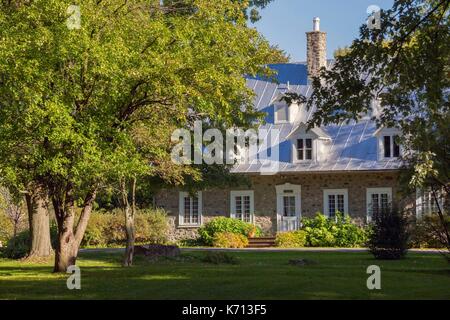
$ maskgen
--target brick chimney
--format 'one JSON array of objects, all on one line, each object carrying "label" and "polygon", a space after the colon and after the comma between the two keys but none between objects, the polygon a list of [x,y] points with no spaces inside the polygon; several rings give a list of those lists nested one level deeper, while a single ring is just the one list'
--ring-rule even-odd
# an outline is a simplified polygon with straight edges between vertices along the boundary
[{"label": "brick chimney", "polygon": [[320,68],[325,67],[327,63],[326,54],[326,32],[320,31],[320,20],[317,16],[313,20],[313,31],[306,33],[307,37],[307,62],[308,74],[309,78],[316,77],[319,73]]}]

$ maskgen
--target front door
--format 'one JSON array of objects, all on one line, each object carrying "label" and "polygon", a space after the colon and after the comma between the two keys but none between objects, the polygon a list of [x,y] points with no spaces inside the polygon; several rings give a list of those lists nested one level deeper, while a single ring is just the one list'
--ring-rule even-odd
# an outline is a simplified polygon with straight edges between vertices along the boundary
[{"label": "front door", "polygon": [[300,226],[301,206],[300,199],[301,191],[301,187],[297,185],[285,184],[286,185],[277,186],[277,213],[278,231],[281,232],[293,231],[298,230]]}]

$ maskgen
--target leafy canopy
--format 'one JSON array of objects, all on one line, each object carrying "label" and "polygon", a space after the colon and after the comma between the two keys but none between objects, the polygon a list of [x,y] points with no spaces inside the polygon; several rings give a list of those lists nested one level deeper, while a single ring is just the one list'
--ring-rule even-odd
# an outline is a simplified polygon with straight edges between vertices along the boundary
[{"label": "leafy canopy", "polygon": [[256,31],[248,27],[245,12],[248,7],[248,2],[221,0],[194,0],[182,1],[193,10],[187,11],[166,10],[156,1],[88,0],[81,2],[81,29],[69,29],[66,25],[68,7],[74,1],[62,0],[37,0],[33,1],[14,1],[0,6],[0,163],[5,175],[16,181],[39,181],[46,184],[57,194],[71,188],[82,190],[95,184],[104,183],[110,177],[144,173],[159,174],[180,181],[187,168],[174,167],[169,163],[170,135],[173,129],[188,125],[197,119],[212,121],[227,126],[247,126],[260,115],[252,109],[252,93],[246,86],[244,74],[253,75],[266,72],[263,66],[273,53],[273,49]]}]

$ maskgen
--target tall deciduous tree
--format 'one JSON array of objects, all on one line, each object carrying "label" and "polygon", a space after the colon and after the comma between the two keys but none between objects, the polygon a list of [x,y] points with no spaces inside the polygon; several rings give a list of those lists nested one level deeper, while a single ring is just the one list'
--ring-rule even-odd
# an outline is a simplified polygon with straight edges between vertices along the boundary
[{"label": "tall deciduous tree", "polygon": [[[168,10],[159,5],[160,1],[87,0],[80,3],[81,20],[78,25],[76,14],[67,24],[67,10],[72,1],[58,0],[37,0],[28,2],[12,1],[0,8],[0,133],[5,139],[0,143],[2,159],[13,170],[17,167],[15,152],[21,151],[29,167],[28,177],[47,191],[53,205],[58,226],[58,245],[56,249],[54,272],[63,272],[76,262],[79,247],[87,225],[98,190],[118,172],[133,176],[145,164],[158,165],[157,158],[166,156],[158,153],[149,161],[135,146],[132,133],[137,124],[150,131],[153,121],[170,124],[169,128],[185,126],[191,118],[213,121],[226,126],[249,124],[259,115],[252,107],[252,93],[246,86],[244,74],[253,75],[266,72],[264,65],[273,53],[272,48],[256,31],[248,27],[244,12],[248,4],[227,0],[195,0],[185,1],[193,11]],[[76,215],[76,202],[81,202],[81,215]],[[169,144],[170,134],[162,138]]]}]

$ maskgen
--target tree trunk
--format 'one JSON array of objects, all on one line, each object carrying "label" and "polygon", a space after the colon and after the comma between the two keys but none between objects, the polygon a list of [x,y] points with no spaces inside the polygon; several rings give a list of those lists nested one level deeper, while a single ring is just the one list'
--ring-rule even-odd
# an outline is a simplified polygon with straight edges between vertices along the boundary
[{"label": "tree trunk", "polygon": [[74,208],[72,203],[72,206],[64,208],[58,215],[57,219],[58,225],[58,243],[55,256],[54,272],[66,272],[69,266],[75,265],[77,257],[78,248],[76,248],[75,238],[73,233],[74,223]]},{"label": "tree trunk", "polygon": [[50,236],[50,219],[48,207],[48,197],[45,191],[41,188],[36,188],[26,195],[27,208],[29,221],[30,235],[30,250],[27,258],[43,258],[51,256],[53,252]]},{"label": "tree trunk", "polygon": [[96,195],[96,190],[89,192],[85,199],[82,211],[75,231],[74,232],[75,222],[75,207],[71,189],[66,193],[64,206],[61,201],[56,195],[53,199],[53,203],[55,208],[55,213],[58,225],[58,243],[55,256],[54,272],[66,272],[69,267],[76,264],[79,248],[85,232],[92,210]]},{"label": "tree trunk", "polygon": [[136,182],[136,178],[133,178],[132,187],[132,202],[131,209],[128,199],[128,193],[126,189],[126,183],[124,178],[121,182],[121,188],[123,207],[125,218],[125,225],[127,242],[124,259],[123,266],[128,267],[132,266],[133,262],[134,253],[135,237],[135,215],[136,211],[135,198]]}]

